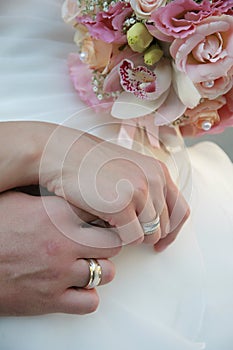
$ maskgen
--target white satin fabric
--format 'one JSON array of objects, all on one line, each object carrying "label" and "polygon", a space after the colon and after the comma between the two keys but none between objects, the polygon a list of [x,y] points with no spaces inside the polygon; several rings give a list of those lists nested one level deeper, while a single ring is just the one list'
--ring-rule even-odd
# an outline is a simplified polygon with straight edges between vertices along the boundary
[{"label": "white satin fabric", "polygon": [[[232,294],[233,290],[233,217],[232,213],[233,193],[233,169],[232,164],[222,150],[212,143],[206,142],[198,145],[189,150],[173,147],[173,155],[168,161],[176,181],[178,182],[191,206],[192,214],[175,243],[163,253],[157,254],[149,246],[127,247],[114,259],[116,265],[117,275],[112,283],[98,288],[101,300],[100,308],[93,315],[79,316],[57,314],[36,317],[12,318],[4,317],[0,319],[0,350],[39,350],[44,349],[61,350],[86,349],[116,350],[120,349],[171,350],[231,350],[233,346],[232,324],[233,318]],[[111,138],[116,137],[117,126],[111,124],[114,120],[107,115],[95,116],[81,103],[71,84],[66,63],[67,53],[77,50],[72,41],[73,34],[71,29],[62,22],[60,15],[62,0],[9,0],[0,2],[0,120],[39,120],[65,124],[77,128],[89,130],[103,137]]]}]

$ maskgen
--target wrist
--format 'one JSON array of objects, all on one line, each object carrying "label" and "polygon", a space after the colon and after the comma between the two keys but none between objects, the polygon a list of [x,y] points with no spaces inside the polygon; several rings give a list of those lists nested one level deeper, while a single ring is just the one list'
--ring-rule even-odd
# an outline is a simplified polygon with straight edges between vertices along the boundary
[{"label": "wrist", "polygon": [[0,192],[19,186],[26,186],[39,183],[39,175],[40,163],[44,148],[49,138],[56,126],[57,125],[40,122],[28,122],[21,121],[17,122],[2,122],[0,130]]},{"label": "wrist", "polygon": [[[51,192],[55,193],[56,195],[70,199],[69,191],[67,188],[67,183],[77,183],[77,174],[81,163],[86,154],[98,141],[95,137],[78,130],[67,127],[56,125],[55,127],[49,136],[46,143],[42,144],[39,172],[39,181],[40,185],[47,188]],[[78,191],[78,186],[74,186],[74,188]],[[79,197],[78,192],[76,197],[77,198]]]},{"label": "wrist", "polygon": [[37,157],[38,151],[33,139],[31,123],[19,122],[2,122],[0,130],[0,169],[1,167],[0,176],[0,192],[19,186],[29,185],[36,183],[37,179],[35,166],[37,162]]}]

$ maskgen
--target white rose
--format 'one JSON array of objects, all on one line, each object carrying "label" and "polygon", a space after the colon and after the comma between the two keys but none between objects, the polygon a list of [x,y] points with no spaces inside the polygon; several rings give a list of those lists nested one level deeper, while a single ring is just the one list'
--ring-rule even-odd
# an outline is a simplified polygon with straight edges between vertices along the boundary
[{"label": "white rose", "polygon": [[65,22],[73,25],[76,23],[75,19],[81,12],[81,10],[82,6],[79,6],[76,0],[65,0],[62,6],[62,17]]},{"label": "white rose", "polygon": [[136,14],[137,17],[140,18],[148,18],[153,10],[166,5],[167,0],[130,0],[130,4]]}]

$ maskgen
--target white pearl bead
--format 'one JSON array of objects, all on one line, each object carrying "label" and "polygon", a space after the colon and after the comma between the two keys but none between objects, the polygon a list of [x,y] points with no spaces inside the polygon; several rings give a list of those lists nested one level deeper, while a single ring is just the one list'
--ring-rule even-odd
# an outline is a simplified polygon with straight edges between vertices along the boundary
[{"label": "white pearl bead", "polygon": [[86,60],[88,55],[87,54],[86,52],[81,52],[79,55],[79,57],[81,61],[85,61]]},{"label": "white pearl bead", "polygon": [[133,18],[130,18],[129,20],[130,24],[133,24],[137,21]]},{"label": "white pearl bead", "polygon": [[212,125],[213,124],[209,121],[204,121],[202,124],[202,130],[207,131],[209,131],[211,129]]},{"label": "white pearl bead", "polygon": [[212,80],[208,81],[206,81],[202,83],[203,87],[208,88],[212,88],[214,85],[214,81]]}]

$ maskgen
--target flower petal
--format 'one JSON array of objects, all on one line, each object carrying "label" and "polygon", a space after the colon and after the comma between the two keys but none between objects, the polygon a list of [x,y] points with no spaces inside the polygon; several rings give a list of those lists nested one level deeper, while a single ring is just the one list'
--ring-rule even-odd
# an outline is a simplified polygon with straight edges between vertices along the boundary
[{"label": "flower petal", "polygon": [[148,69],[144,66],[137,66],[135,69],[133,62],[126,59],[122,61],[122,62],[119,68],[120,81],[122,86],[124,90],[133,94],[137,97],[143,99],[153,99],[153,93],[156,92],[157,87],[156,84],[156,77],[155,73]]},{"label": "flower petal", "polygon": [[198,105],[199,102],[201,98],[200,94],[194,85],[192,81],[188,76],[187,74],[178,70],[174,62],[173,63],[173,87],[177,95],[184,105],[189,108],[193,108]]},{"label": "flower petal", "polygon": [[162,58],[156,65],[156,66],[153,72],[155,73],[156,77],[156,81],[157,89],[155,93],[153,94],[153,98],[156,99],[160,97],[164,92],[168,90],[171,84],[172,80],[172,71],[170,63],[168,59],[164,58]]},{"label": "flower petal", "polygon": [[112,108],[111,115],[116,118],[123,119],[128,119],[141,117],[151,113],[152,112],[161,106],[161,105],[166,99],[168,95],[169,90],[168,90],[158,99],[154,101],[142,100],[137,98],[137,97],[130,93],[126,92],[122,92],[114,103]]},{"label": "flower petal", "polygon": [[155,117],[155,125],[165,125],[169,124],[184,114],[186,107],[180,100],[176,94],[173,88],[171,87],[169,94],[165,101],[155,113],[154,115]]}]

